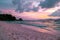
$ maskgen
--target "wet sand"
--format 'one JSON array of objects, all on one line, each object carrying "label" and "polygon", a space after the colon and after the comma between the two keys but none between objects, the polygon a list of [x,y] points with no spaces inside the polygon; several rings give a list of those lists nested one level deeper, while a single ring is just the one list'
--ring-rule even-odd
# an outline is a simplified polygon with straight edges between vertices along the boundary
[{"label": "wet sand", "polygon": [[16,24],[3,21],[0,21],[0,40],[59,40],[59,36],[57,36],[57,32],[56,31],[52,32],[54,31],[49,31],[45,29],[40,28],[33,26],[20,24]]}]

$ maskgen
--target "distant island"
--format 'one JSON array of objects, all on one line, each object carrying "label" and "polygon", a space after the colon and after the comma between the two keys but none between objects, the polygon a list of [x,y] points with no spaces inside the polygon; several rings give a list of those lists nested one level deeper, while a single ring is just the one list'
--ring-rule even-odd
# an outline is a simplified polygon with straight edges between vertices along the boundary
[{"label": "distant island", "polygon": [[17,20],[16,17],[15,17],[10,14],[0,14],[0,21],[24,21],[22,20],[24,19],[20,18]]}]

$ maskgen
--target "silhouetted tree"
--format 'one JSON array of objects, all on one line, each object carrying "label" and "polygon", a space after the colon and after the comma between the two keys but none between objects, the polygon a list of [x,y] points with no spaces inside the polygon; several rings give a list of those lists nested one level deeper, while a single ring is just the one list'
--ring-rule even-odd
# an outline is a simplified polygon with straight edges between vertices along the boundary
[{"label": "silhouetted tree", "polygon": [[9,14],[0,14],[0,21],[13,21],[17,19],[13,16]]},{"label": "silhouetted tree", "polygon": [[19,18],[18,21],[23,21],[23,19],[21,18]]}]

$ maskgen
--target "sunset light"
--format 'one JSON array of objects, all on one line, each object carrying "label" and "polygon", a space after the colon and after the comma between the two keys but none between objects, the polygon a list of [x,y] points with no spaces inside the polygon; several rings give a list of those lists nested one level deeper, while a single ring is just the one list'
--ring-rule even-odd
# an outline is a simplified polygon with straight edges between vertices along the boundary
[{"label": "sunset light", "polygon": [[60,40],[60,0],[0,0],[0,40]]},{"label": "sunset light", "polygon": [[15,11],[11,9],[7,10],[3,10],[2,9],[3,13],[7,13],[12,15],[18,18],[20,18],[20,17],[26,20],[30,20],[34,19],[38,20],[36,19],[44,19],[51,18],[55,18],[57,17],[49,16],[49,15],[56,11],[57,9],[58,11],[58,7],[54,7],[56,8],[44,9],[44,12],[41,8],[42,11],[38,12],[32,12],[34,11],[20,13],[16,12]]}]

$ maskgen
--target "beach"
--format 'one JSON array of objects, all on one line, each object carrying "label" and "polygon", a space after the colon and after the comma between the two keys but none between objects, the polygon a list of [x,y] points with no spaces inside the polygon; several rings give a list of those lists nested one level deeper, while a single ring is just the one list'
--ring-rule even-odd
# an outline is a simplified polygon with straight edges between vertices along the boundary
[{"label": "beach", "polygon": [[33,26],[32,26],[21,24],[10,23],[5,21],[0,21],[0,40],[58,40],[59,38],[59,37],[56,32],[49,31],[44,29]]},{"label": "beach", "polygon": [[0,0],[0,40],[60,40],[60,14],[59,16],[60,12],[60,6],[59,3],[60,5],[60,0],[55,1],[57,0]]}]

